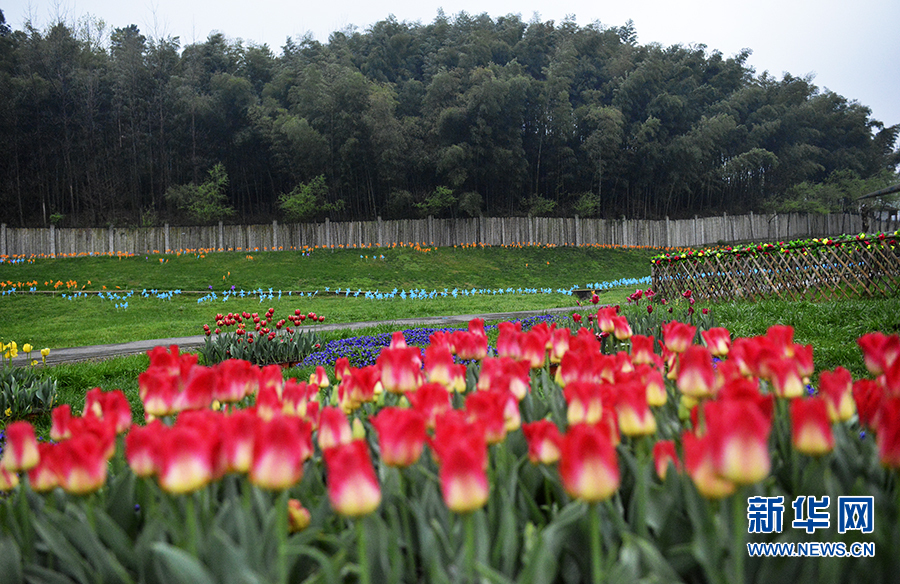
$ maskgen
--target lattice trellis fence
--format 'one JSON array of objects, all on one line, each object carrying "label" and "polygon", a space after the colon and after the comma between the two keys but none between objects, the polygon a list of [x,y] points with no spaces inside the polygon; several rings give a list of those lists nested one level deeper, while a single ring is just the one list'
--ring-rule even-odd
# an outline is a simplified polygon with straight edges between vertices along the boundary
[{"label": "lattice trellis fence", "polygon": [[666,298],[675,298],[690,289],[696,298],[714,301],[776,297],[787,300],[826,300],[863,297],[894,296],[900,294],[900,247],[897,233],[798,242],[756,245],[736,250],[707,250],[665,258],[655,258],[651,272],[654,291]]}]

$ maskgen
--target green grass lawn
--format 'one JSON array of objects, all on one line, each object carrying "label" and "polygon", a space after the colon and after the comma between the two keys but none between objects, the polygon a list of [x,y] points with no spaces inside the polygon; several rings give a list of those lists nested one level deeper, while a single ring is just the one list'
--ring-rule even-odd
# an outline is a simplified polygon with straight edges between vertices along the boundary
[{"label": "green grass lawn", "polygon": [[[329,322],[342,323],[415,317],[527,310],[574,306],[574,297],[560,293],[492,293],[498,290],[581,288],[593,283],[649,277],[651,250],[580,248],[492,248],[441,248],[426,252],[409,249],[315,251],[308,255],[297,252],[273,252],[252,254],[230,253],[199,255],[78,258],[37,261],[33,263],[0,264],[0,281],[7,291],[15,287],[21,292],[0,296],[0,339],[28,342],[35,346],[57,348],[194,335],[219,312],[261,312],[272,306],[281,317],[297,309],[326,316]],[[394,290],[457,291],[457,298],[373,300],[354,296],[357,290],[388,293]],[[223,302],[223,292],[234,286],[235,292],[261,289],[274,297],[260,302],[259,296],[231,296]],[[160,299],[158,291],[198,291]],[[624,289],[605,295],[606,301],[619,302]],[[76,295],[80,290],[104,291],[104,297]],[[217,293],[217,300],[197,302],[210,292]],[[465,297],[463,290],[488,291]]]}]

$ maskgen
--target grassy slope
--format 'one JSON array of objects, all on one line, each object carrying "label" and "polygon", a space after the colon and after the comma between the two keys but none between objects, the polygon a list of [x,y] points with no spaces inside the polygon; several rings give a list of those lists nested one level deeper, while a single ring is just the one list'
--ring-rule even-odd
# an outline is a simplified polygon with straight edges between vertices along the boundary
[{"label": "grassy slope", "polygon": [[[32,264],[0,264],[0,282],[26,290],[34,286],[38,291],[51,290],[56,282],[63,282],[56,290],[65,291],[67,282],[74,282],[64,297],[62,292],[55,295],[22,293],[0,297],[0,339],[53,348],[199,334],[201,324],[210,323],[216,312],[259,311],[272,306],[279,318],[296,309],[325,315],[331,323],[572,306],[574,298],[561,294],[488,295],[428,300],[382,300],[326,295],[326,289],[391,291],[395,289],[451,290],[455,289],[558,288],[583,287],[590,283],[649,276],[649,250],[529,247],[525,248],[445,248],[424,252],[408,249],[317,251],[306,257],[298,252],[272,252],[251,255],[236,253],[197,255],[82,258],[38,261]],[[197,303],[198,295],[180,295],[168,300],[141,297],[142,290],[208,291],[210,285],[221,299],[222,291],[234,285],[236,290],[272,289],[277,298],[260,303],[257,297]],[[76,290],[104,290],[123,295],[127,289],[136,292],[127,300],[128,308],[118,308],[125,300],[70,296]],[[288,296],[287,291],[321,292],[315,298]]]}]

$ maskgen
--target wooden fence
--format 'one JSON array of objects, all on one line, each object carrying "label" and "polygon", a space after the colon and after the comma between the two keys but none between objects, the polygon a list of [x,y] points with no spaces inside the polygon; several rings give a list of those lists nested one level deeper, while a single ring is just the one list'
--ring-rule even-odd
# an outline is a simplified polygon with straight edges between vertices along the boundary
[{"label": "wooden fence", "polygon": [[651,269],[652,287],[663,298],[679,298],[689,289],[695,298],[714,301],[740,299],[754,300],[766,297],[775,297],[786,300],[826,300],[867,297],[887,297],[900,295],[900,247],[893,238],[847,236],[826,244],[762,245],[757,252],[753,247],[730,253],[706,253],[672,261],[662,260],[654,262]]},{"label": "wooden fence", "polygon": [[[188,250],[224,251],[228,250],[259,251],[313,247],[363,247],[404,243],[445,246],[479,243],[487,245],[534,244],[557,245],[612,245],[670,247],[687,247],[709,245],[719,242],[778,240],[855,233],[863,230],[862,217],[852,214],[812,215],[803,214],[767,215],[750,214],[738,216],[727,215],[680,220],[613,220],[578,218],[511,217],[505,218],[433,219],[382,221],[325,222],[312,224],[284,224],[191,226],[79,228],[11,228],[0,226],[0,256],[46,256],[100,254],[133,254]],[[900,226],[900,221],[870,221],[869,231],[894,231]]]}]

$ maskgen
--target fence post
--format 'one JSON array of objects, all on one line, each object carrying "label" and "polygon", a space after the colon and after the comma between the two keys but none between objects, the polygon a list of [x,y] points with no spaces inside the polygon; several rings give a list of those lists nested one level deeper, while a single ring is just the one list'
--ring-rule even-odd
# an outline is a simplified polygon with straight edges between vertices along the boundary
[{"label": "fence post", "polygon": [[167,253],[170,248],[170,239],[169,224],[165,222],[164,227],[164,248],[163,253]]},{"label": "fence post", "polygon": [[272,249],[273,251],[277,250],[278,246],[277,231],[278,223],[277,225],[277,220],[273,220],[272,227],[273,234],[272,241],[273,242]]},{"label": "fence post", "polygon": [[0,255],[7,256],[7,243],[6,239],[7,231],[7,225],[4,223],[0,225]]},{"label": "fence post", "polygon": [[327,245],[331,245],[330,232],[330,221],[328,217],[327,218],[326,216],[324,225],[325,239],[325,244]]},{"label": "fence post", "polygon": [[577,247],[581,245],[580,229],[580,225],[579,216],[576,214],[574,217],[574,226],[575,246]]},{"label": "fence post", "polygon": [[50,226],[49,233],[50,255],[51,257],[55,258],[56,254],[55,237],[55,227],[52,223]]}]

